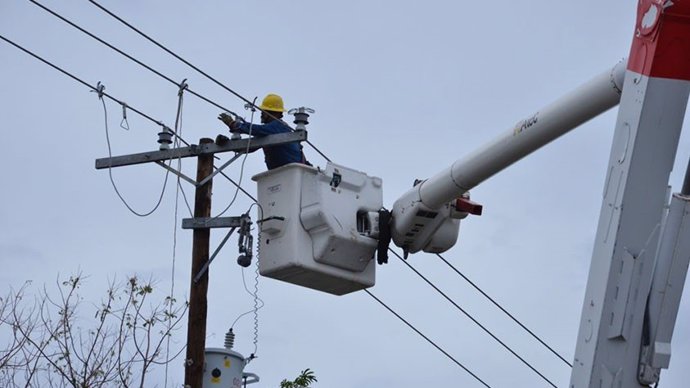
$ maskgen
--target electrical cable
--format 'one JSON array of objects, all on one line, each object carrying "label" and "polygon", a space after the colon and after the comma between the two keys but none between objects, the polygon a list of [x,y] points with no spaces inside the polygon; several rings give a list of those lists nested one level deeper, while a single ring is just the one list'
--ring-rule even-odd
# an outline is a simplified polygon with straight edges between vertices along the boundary
[{"label": "electrical cable", "polygon": [[105,101],[102,97],[102,90],[98,92],[99,94],[99,98],[103,105],[105,120],[105,130],[108,152],[110,162],[108,166],[108,172],[111,184],[116,194],[129,211],[139,217],[146,217],[154,213],[159,208],[166,189],[169,175],[169,171],[166,169],[165,177],[162,190],[157,202],[153,209],[147,212],[141,213],[138,212],[131,207],[124,198],[118,189],[113,177],[112,170],[112,149],[109,135],[107,111]]},{"label": "electrical cable", "polygon": [[[180,85],[169,77],[157,70],[123,51],[73,22],[56,12],[35,0],[28,1],[40,8],[104,45],[118,53],[126,58],[176,86]],[[258,109],[277,120],[281,120],[291,130],[295,130],[288,123],[255,105],[247,99],[223,85],[224,88],[229,91],[242,100],[250,104],[253,108]],[[231,110],[223,106],[199,93],[187,88],[188,92],[198,98],[224,111],[231,112]],[[306,142],[325,159],[330,162],[331,160],[313,144],[308,139]],[[219,84],[215,79],[202,72],[195,66],[191,67],[213,81]],[[186,65],[191,66],[187,61],[183,61]],[[141,35],[151,40],[147,35]],[[179,56],[175,55],[176,58],[181,59]],[[136,32],[141,32],[135,29]]]},{"label": "electrical cable", "polygon": [[[96,90],[96,87],[95,87],[76,76],[43,58],[29,50],[7,38],[0,34],[0,39],[41,62],[49,66],[79,83],[85,86],[91,90]],[[136,113],[142,117],[150,121],[171,131],[172,134],[184,144],[188,146],[191,145],[185,139],[180,136],[174,131],[167,127],[160,121],[155,119],[136,108],[130,105],[126,105],[128,109]],[[231,178],[223,172],[219,173],[247,196],[255,202],[258,200],[253,196],[240,186]],[[106,91],[101,91],[102,95],[123,106],[124,102],[110,95]],[[185,199],[185,203],[193,217],[193,212],[191,209],[184,190],[182,190],[183,196]],[[218,167],[214,165],[214,169],[218,171]]]},{"label": "electrical cable", "polygon": [[254,292],[250,291],[246,283],[244,272],[244,267],[241,273],[242,275],[242,280],[245,291],[251,296],[255,298],[260,303],[260,307],[257,302],[257,307],[253,307],[252,309],[245,312],[239,315],[233,322],[230,328],[234,328],[234,326],[239,320],[242,317],[255,312],[264,307],[265,303],[262,299],[257,296]]},{"label": "electrical cable", "polygon": [[[35,0],[27,0],[29,1],[52,15],[99,42],[104,45],[124,56],[128,59],[143,67],[167,81],[179,87],[179,84],[169,77],[150,66],[142,62],[111,44],[85,29],[76,24],[54,11],[48,8]],[[188,88],[187,91],[191,94],[216,107],[225,111],[229,111],[228,109],[204,96]]]},{"label": "electrical cable", "polygon": [[[178,60],[182,62],[231,94],[248,104],[254,109],[258,109],[273,118],[279,119],[270,113],[270,111],[266,111],[255,105],[255,101],[250,101],[246,98],[219,81],[198,67],[183,58],[139,29],[104,7],[94,0],[88,0],[98,8],[135,32],[146,39]],[[313,144],[307,140],[307,144],[309,145],[327,161],[331,163],[331,160]],[[294,130],[293,128],[288,125],[287,126]]]},{"label": "electrical cable", "polygon": [[[243,317],[248,315],[254,313],[254,351],[253,355],[257,354],[258,334],[258,311],[265,306],[265,302],[260,298],[258,296],[258,279],[255,278],[254,292],[250,291],[246,283],[244,272],[244,267],[241,272],[243,284],[245,290],[249,295],[253,297],[254,305],[252,309],[245,312],[239,315],[233,322],[230,329],[234,328],[235,324]],[[256,267],[256,272],[258,277],[258,261]]]},{"label": "electrical cable", "polygon": [[[181,188],[181,176],[177,174],[174,213],[173,240],[171,274],[171,284],[170,295],[168,300],[169,304],[169,313],[168,318],[172,316],[172,310],[173,306],[175,285],[176,263],[177,231],[178,216],[179,200],[179,196]],[[182,114],[184,91],[186,87],[185,80],[178,93],[178,103],[174,127],[175,131],[182,135]],[[165,363],[165,372],[164,387],[167,388],[169,369],[169,363]],[[166,342],[166,360],[169,359],[171,336],[168,336]],[[182,159],[181,156],[177,158],[177,170],[182,172]],[[179,139],[175,138],[172,146],[177,149],[180,145]],[[168,332],[170,332],[172,323],[170,319],[168,319]]]},{"label": "electrical cable", "polygon": [[[258,296],[259,289],[259,271],[258,248],[257,251],[257,256],[255,261],[254,278],[254,336],[253,341],[254,347],[254,351],[252,354],[252,358],[256,357],[258,350],[259,325],[258,314],[258,310],[265,305],[264,301]],[[259,245],[260,237],[261,232],[258,232],[257,241],[257,246]],[[257,306],[259,301],[261,302],[261,306]]]},{"label": "electrical cable", "polygon": [[189,203],[185,192],[181,184],[181,180],[179,179],[178,178],[177,184],[178,188],[180,191],[183,197],[184,202],[187,208],[191,218],[193,218],[194,217],[193,212]]},{"label": "electrical cable", "polygon": [[[258,296],[259,274],[260,247],[261,235],[261,228],[259,228],[257,238],[257,246],[255,258],[256,262],[255,261],[254,291],[250,291],[247,286],[243,267],[242,272],[242,280],[245,291],[251,296],[253,296],[254,305],[252,310],[247,311],[239,315],[235,320],[231,326],[231,330],[237,322],[243,317],[251,313],[254,313],[254,340],[253,338],[254,351],[248,359],[250,361],[256,358],[258,347],[258,336],[259,330],[258,311],[265,306],[265,302]],[[249,214],[253,206],[257,206],[259,213],[259,220],[263,219],[263,207],[258,202],[253,202],[244,214]]]},{"label": "electrical cable", "polygon": [[[34,0],[28,0],[32,3],[59,19],[104,45],[124,56],[130,60],[145,68],[167,81],[179,87],[180,85],[172,79],[150,66],[140,61],[90,32],[43,5]],[[189,93],[214,106],[225,111],[230,111],[229,109],[188,88],[186,89]],[[245,98],[240,96],[242,100],[247,102],[257,109],[276,119],[279,119],[267,111],[261,109]],[[309,141],[306,142],[325,159],[330,162],[331,160],[322,152]],[[129,106],[127,107],[141,115],[155,122],[160,125],[165,126],[160,122],[156,121],[137,110]],[[249,196],[249,194],[225,174],[220,173],[234,185]],[[286,126],[292,130],[294,130],[290,125],[283,121]],[[116,100],[119,104],[124,105],[122,101]],[[206,73],[200,72],[205,76],[209,77]],[[198,71],[200,70],[195,67],[191,67]],[[187,145],[190,143],[182,141]],[[176,137],[178,135],[173,132]]]},{"label": "electrical cable", "polygon": [[461,312],[478,326],[513,355],[550,385],[555,388],[558,387],[533,366],[518,354],[489,330],[455,302],[417,270],[395,251],[389,248],[389,251],[393,253],[398,259],[414,272],[441,295],[452,304]]},{"label": "electrical cable", "polygon": [[[265,302],[258,296],[259,270],[259,251],[261,234],[259,229],[259,233],[257,237],[257,246],[255,258],[256,259],[255,268],[254,291],[250,291],[247,285],[244,270],[246,268],[242,268],[241,272],[242,278],[242,282],[244,289],[249,295],[253,297],[253,308],[239,315],[233,322],[230,330],[232,330],[237,322],[242,318],[252,313],[254,316],[253,320],[254,324],[254,335],[253,340],[254,350],[252,354],[247,358],[247,362],[250,362],[257,357],[259,328],[258,311],[265,306]],[[258,206],[260,212],[259,218],[262,218],[263,211],[262,206],[255,201],[247,210],[244,214],[248,215],[254,205]]]},{"label": "electrical cable", "polygon": [[[115,51],[167,81],[179,87],[180,85],[171,78],[163,74],[157,70],[130,55],[92,33],[76,24],[54,11],[48,8],[35,0],[28,0],[32,3],[59,19],[111,49]],[[190,89],[186,88],[189,93],[214,106],[224,111],[230,111],[229,109]],[[236,93],[223,85],[227,89],[247,103],[251,104],[253,108],[258,109],[275,119],[280,120],[269,112],[261,109],[252,102]],[[308,144],[323,157],[330,162],[331,160],[310,142],[307,140]],[[194,66],[191,67],[201,73],[201,74],[218,83],[217,81]],[[221,174],[224,176],[239,189],[240,185],[236,183],[224,174]],[[283,121],[286,126],[292,130],[295,130],[290,125]],[[186,64],[191,65],[186,61],[182,61]],[[176,54],[176,58],[181,59]],[[131,110],[136,110],[128,106]],[[186,146],[190,144],[185,142]],[[121,104],[125,103],[117,101]],[[178,135],[173,132],[176,137]],[[162,125],[159,121],[158,124]]]},{"label": "electrical cable", "polygon": [[[226,178],[229,181],[234,185],[243,193],[250,199],[255,202],[258,202],[258,200],[243,188],[231,178],[224,173],[225,172],[220,172],[219,174]],[[216,166],[213,167],[217,170]]]},{"label": "electrical cable", "polygon": [[447,265],[467,282],[487,299],[523,329],[561,360],[567,365],[572,368],[572,364],[563,357],[532,331],[529,329],[509,312],[498,303],[460,271],[441,255],[437,253],[436,255]]},{"label": "electrical cable", "polygon": [[254,329],[254,336],[253,340],[254,350],[249,359],[251,360],[256,358],[258,347],[258,329],[259,325],[258,318],[258,310],[262,309],[265,305],[265,303],[258,295],[258,263],[257,261],[255,270],[256,276],[255,274],[254,292],[250,291],[246,283],[244,271],[244,268],[241,270],[243,285],[248,294],[253,297],[253,305],[252,309],[240,314],[233,322],[230,329],[234,328],[235,324],[243,317],[253,313],[254,315],[253,321]]},{"label": "electrical cable", "polygon": [[[79,78],[56,65],[48,61],[27,49],[5,37],[0,34],[0,39],[20,50],[47,65],[85,86],[91,90],[97,90],[97,88]],[[152,122],[169,130],[161,121],[157,120],[137,109],[127,104],[128,109],[134,112]],[[110,95],[103,90],[100,94],[121,105],[125,104],[124,102]],[[180,139],[185,145],[189,146],[189,144],[183,139],[178,136],[175,132],[171,130],[174,136]]]},{"label": "electrical cable", "polygon": [[202,70],[186,60],[154,39],[120,17],[93,0],[88,0],[94,5],[103,11],[140,35],[152,43],[177,59],[193,69],[224,89],[254,108],[261,109],[253,104],[254,103],[223,84]]},{"label": "electrical cable", "polygon": [[234,320],[230,328],[233,329],[236,323],[243,317],[253,313],[254,315],[254,337],[253,339],[254,351],[248,359],[250,361],[256,358],[258,347],[258,328],[259,324],[258,319],[258,310],[262,309],[265,305],[265,303],[262,299],[258,297],[258,279],[259,275],[258,270],[258,260],[255,269],[255,275],[254,292],[250,291],[246,283],[244,272],[244,268],[241,270],[243,285],[246,292],[251,296],[253,296],[253,302],[254,304],[252,309],[241,314]]},{"label": "electrical cable", "polygon": [[[178,176],[178,183],[176,190],[174,212],[173,239],[172,257],[171,280],[171,286],[169,304],[169,314],[172,314],[172,309],[174,297],[174,283],[176,268],[176,259],[177,237],[178,209],[180,188],[179,181],[180,178]],[[165,370],[164,387],[167,388],[169,371],[168,364],[170,363],[165,363]],[[166,343],[166,360],[170,359],[169,358],[171,336],[168,336]],[[168,331],[170,331],[171,326],[171,322],[168,320]]]},{"label": "electrical cable", "polygon": [[473,377],[479,382],[487,388],[492,388],[480,378],[452,356],[425,335],[401,316],[372,293],[368,289],[364,289],[364,291],[380,304],[404,323],[438,350],[460,367]]},{"label": "electrical cable", "polygon": [[[34,0],[28,0],[67,23],[83,32],[133,61],[172,83],[179,86],[176,82],[147,65],[118,49],[92,34],[49,9]],[[94,88],[87,83],[75,77],[56,66],[46,61],[4,37],[0,36],[0,38],[39,60],[58,70],[94,90]],[[195,92],[189,90],[190,93],[203,100],[223,110],[228,111],[228,109],[218,104]],[[256,199],[247,192],[238,184],[222,172],[220,174],[227,179],[246,195],[256,201]],[[127,106],[133,111],[159,125],[163,125],[160,121],[156,121],[149,116],[134,108]],[[328,157],[315,147],[310,141],[306,142],[319,153],[325,160],[331,161]],[[121,104],[122,102],[104,93],[105,96]],[[178,134],[173,132],[174,135],[179,138]],[[181,139],[187,146],[188,143]]]},{"label": "electrical cable", "polygon": [[[255,257],[254,284],[254,352],[250,358],[254,358],[258,349],[258,332],[259,328],[258,315],[258,310],[265,305],[262,299],[258,297],[258,291],[260,272],[259,273],[260,255],[260,245],[262,230],[260,226],[257,230],[257,245]],[[246,212],[248,215],[252,208],[256,205],[258,209],[259,220],[264,220],[264,212],[263,208],[256,200],[248,209]],[[257,307],[258,300],[262,303],[261,307]]]},{"label": "electrical cable", "polygon": [[[5,37],[0,34],[0,39],[67,76],[77,82],[89,88],[90,90],[99,92],[99,97],[103,104],[105,116],[106,136],[109,152],[109,158],[112,158],[107,120],[107,109],[103,97],[106,97],[115,102],[131,110],[158,125],[160,125],[171,131],[175,137],[176,141],[189,145],[176,130],[171,130],[163,125],[162,122],[154,119],[150,116],[131,106],[127,105],[122,101],[106,93],[103,88],[94,87],[76,76]],[[242,187],[223,172],[219,173],[256,203],[256,198],[246,191]],[[123,202],[129,210],[138,215],[143,216],[132,209],[120,194],[113,180],[112,175],[110,175],[112,184],[118,196]],[[178,177],[177,184],[178,189],[182,192],[188,211],[193,215],[192,211]],[[158,202],[153,210],[146,215],[150,214],[158,208],[161,202],[164,191],[163,189]],[[258,329],[255,329],[255,351],[257,341]],[[176,122],[176,127],[178,126],[178,122],[181,118],[178,111]],[[258,308],[256,303],[253,312],[263,307],[263,301],[261,301],[262,305]],[[167,184],[167,179],[170,172],[166,172],[166,179],[164,185],[164,189]],[[257,288],[258,280],[255,280],[255,291]],[[174,246],[176,243],[176,234],[174,237]],[[177,196],[176,198],[176,214],[177,212]],[[214,169],[219,169],[214,165]],[[254,322],[257,326],[259,322]],[[108,171],[111,172],[111,167]]]}]

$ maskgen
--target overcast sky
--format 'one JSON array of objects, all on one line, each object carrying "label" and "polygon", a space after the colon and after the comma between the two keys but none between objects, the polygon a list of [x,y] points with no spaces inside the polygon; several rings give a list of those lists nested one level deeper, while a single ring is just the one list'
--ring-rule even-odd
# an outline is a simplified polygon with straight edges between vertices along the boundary
[{"label": "overcast sky", "polygon": [[[427,178],[629,54],[637,1],[371,1],[102,1],[104,5],[249,99],[272,92],[282,95],[288,107],[307,106],[316,109],[309,126],[309,139],[334,161],[382,178],[387,208],[418,178]],[[4,290],[30,279],[40,285],[79,271],[90,276],[86,290],[97,298],[107,280],[135,273],[156,278],[162,291],[170,288],[174,221],[174,186],[170,184],[158,211],[144,219],[132,215],[115,196],[106,171],[94,170],[94,159],[107,156],[102,105],[89,89],[0,41],[3,187],[0,203],[0,284]],[[568,359],[572,360],[616,115],[614,108],[487,181],[471,193],[484,207],[484,215],[463,220],[458,244],[444,256]],[[246,369],[262,377],[257,387],[276,387],[281,380],[310,367],[319,378],[318,388],[480,386],[477,382],[362,292],[336,297],[262,277],[259,292],[266,305],[260,312],[258,358]],[[0,7],[0,32],[92,84],[102,81],[110,94],[172,126],[178,89],[25,1],[4,1]],[[373,292],[493,387],[539,387],[547,385],[393,257],[390,264],[379,267]],[[416,253],[409,261],[558,385],[566,388],[571,370],[512,323],[433,256]],[[45,4],[174,79],[188,78],[189,87],[238,112],[243,103],[124,27],[85,0]],[[207,346],[220,347],[231,321],[252,306],[252,298],[244,291],[233,243],[211,265]],[[154,164],[113,170],[119,189],[132,206],[141,211],[151,210],[160,193],[165,171]],[[110,130],[114,155],[155,150],[158,127],[130,112],[130,131],[119,129],[121,107],[108,102]],[[671,369],[662,373],[661,387],[686,387],[690,372],[690,293],[686,289],[675,331]],[[184,104],[183,135],[192,142],[224,132],[216,108],[188,94]],[[188,291],[192,232],[178,230],[176,292],[182,299]],[[690,137],[684,131],[670,183],[678,192],[690,153]],[[214,214],[227,206],[235,190],[226,180],[214,181]],[[237,324],[237,350],[246,355],[253,351],[251,318]],[[242,183],[251,194],[257,190],[249,177],[265,169],[258,152],[247,159]],[[242,214],[252,203],[241,195],[228,214]],[[184,368],[176,361],[169,378],[181,384]],[[310,162],[324,167],[325,162],[313,149],[304,148]],[[228,169],[230,176],[240,178],[238,162]],[[190,158],[183,169],[193,176],[194,162]],[[212,248],[220,242],[222,232],[212,233]],[[176,340],[184,342],[184,329]]]}]

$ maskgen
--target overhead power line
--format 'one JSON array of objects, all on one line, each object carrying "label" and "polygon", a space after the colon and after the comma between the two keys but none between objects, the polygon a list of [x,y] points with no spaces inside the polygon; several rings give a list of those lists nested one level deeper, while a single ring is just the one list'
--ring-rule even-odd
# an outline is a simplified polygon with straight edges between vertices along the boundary
[{"label": "overhead power line", "polygon": [[385,308],[414,331],[447,357],[464,370],[479,382],[486,387],[491,388],[490,386],[470,370],[448,353],[442,348],[416,328],[391,308],[373,294],[368,290],[364,288],[364,291]]},{"label": "overhead power line", "polygon": [[[142,62],[65,18],[34,0],[28,0],[52,15],[96,40],[167,81],[179,87],[180,85],[172,79],[148,65]],[[88,0],[132,29],[173,56],[242,100],[251,104],[248,100],[187,61],[181,57],[157,42],[142,32],[93,1],[94,0]],[[96,89],[87,83],[9,40],[1,36],[2,39],[39,60],[88,87],[91,89]],[[186,88],[189,93],[222,110],[230,110],[192,90]],[[512,353],[553,386],[556,386],[514,352],[489,332],[489,334],[497,340]],[[164,126],[161,122],[154,119],[133,107],[127,105],[127,108],[159,125]],[[257,200],[223,172],[222,175],[241,190],[246,195],[253,200]],[[309,141],[308,144],[318,152],[325,159],[329,161],[331,160]],[[424,277],[412,268],[416,272],[428,283],[434,287],[445,297],[450,300],[447,296],[446,296]],[[106,97],[122,105],[123,102],[109,95],[104,93]],[[454,305],[464,312],[464,311],[451,300]],[[186,145],[190,144],[180,138]],[[398,254],[394,252],[395,255],[402,259]]]},{"label": "overhead power line", "polygon": [[251,106],[262,111],[261,108],[256,106],[253,101],[251,101],[225,85],[199,68],[183,58],[139,29],[134,26],[93,0],[88,0],[94,5],[103,11],[143,37],[152,43],[177,59],[193,69],[224,89]]},{"label": "overhead power line", "polygon": [[399,260],[415,273],[429,285],[467,317],[484,331],[503,347],[546,382],[553,387],[556,388],[558,387],[527,361],[501,340],[488,329],[478,321],[470,314],[449,297],[432,282],[418,271],[401,256],[393,250],[389,249]]},{"label": "overhead power line", "polygon": [[[76,76],[32,52],[9,39],[1,35],[0,38],[9,44],[47,65],[60,72],[81,84],[87,87],[91,90],[97,90],[97,88]],[[167,127],[159,120],[157,120],[134,107],[128,104],[126,108],[136,113],[150,121],[169,130],[186,145],[190,145],[171,129]],[[101,91],[102,95],[115,102],[121,105],[125,104],[124,102],[110,95],[104,91]]]},{"label": "overhead power line", "polygon": [[[94,0],[88,0],[94,5],[101,10],[155,45],[208,79],[225,90],[232,94],[252,107],[265,113],[274,118],[271,112],[263,110],[252,101],[235,91],[201,69],[185,59],[162,44],[130,23],[126,21]],[[306,143],[326,160],[330,162],[331,160],[313,144],[308,139]]]},{"label": "overhead power line", "polygon": [[[1,35],[0,34],[0,39],[29,55],[34,58],[60,72],[68,77],[92,90],[96,90],[97,88],[78,77],[56,65],[29,50],[7,38]],[[127,104],[127,108],[150,121],[171,131],[175,137],[188,146],[191,145],[173,130],[164,125],[160,120],[157,120],[134,107]],[[224,177],[235,186],[249,198],[256,202],[258,200],[250,194],[243,188],[225,173],[221,171],[220,175]],[[104,91],[102,91],[103,96],[123,106],[124,102],[110,95]],[[216,170],[219,168],[214,165],[214,169]]]},{"label": "overhead power line", "polygon": [[493,304],[510,318],[523,329],[561,360],[567,365],[572,368],[572,364],[569,362],[538,336],[492,298],[460,271],[448,261],[440,254],[436,254],[440,259],[474,288]]},{"label": "overhead power line", "polygon": [[[30,2],[93,39],[106,46],[165,80],[179,87],[180,84],[151,66],[148,65],[85,29],[35,0],[29,0]],[[133,29],[137,32],[165,50],[179,60],[181,60],[186,64],[218,84],[222,84],[207,74],[172,52],[149,37],[137,29]],[[188,87],[186,89],[189,93],[202,100],[224,111],[232,111]],[[239,98],[253,106],[252,102],[233,91],[229,88],[223,85],[223,87]],[[330,162],[330,159],[311,143],[307,141],[308,144],[323,157]],[[126,24],[128,27],[133,28],[133,26]],[[286,123],[285,123],[289,128],[294,129]],[[272,116],[269,112],[265,112]],[[258,106],[257,109],[261,110]]]},{"label": "overhead power line", "polygon": [[[164,74],[152,67],[135,58],[131,55],[123,51],[99,37],[76,24],[40,3],[34,0],[29,0],[29,1],[47,12],[97,41],[122,55],[160,77],[176,86],[180,87],[180,84]],[[230,110],[200,94],[195,92],[188,87],[187,86],[186,91],[195,96],[216,107],[225,111]]]}]

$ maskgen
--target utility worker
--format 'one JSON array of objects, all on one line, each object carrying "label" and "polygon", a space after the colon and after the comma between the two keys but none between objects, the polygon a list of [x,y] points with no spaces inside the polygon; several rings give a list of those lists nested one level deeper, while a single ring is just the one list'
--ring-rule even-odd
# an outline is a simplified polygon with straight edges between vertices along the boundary
[{"label": "utility worker", "polygon": [[[237,132],[247,134],[258,137],[281,133],[289,132],[292,130],[281,120],[285,111],[284,107],[283,100],[279,95],[273,94],[268,94],[263,100],[260,106],[261,114],[261,125],[237,121],[225,113],[221,113],[218,118],[220,120],[229,127],[230,132]],[[300,163],[311,165],[306,159],[303,153],[301,144],[297,143],[289,143],[285,144],[263,147],[266,164],[269,171],[290,163]],[[228,141],[227,137],[220,134],[216,140],[217,143],[224,143]]]}]

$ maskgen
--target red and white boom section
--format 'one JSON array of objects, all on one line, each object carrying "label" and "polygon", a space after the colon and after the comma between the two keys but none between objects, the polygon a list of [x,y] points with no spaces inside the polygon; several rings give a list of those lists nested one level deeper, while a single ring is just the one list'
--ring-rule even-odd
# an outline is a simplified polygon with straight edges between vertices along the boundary
[{"label": "red and white boom section", "polygon": [[683,192],[674,195],[669,208],[669,178],[674,162],[690,92],[690,0],[640,0],[634,33],[607,173],[603,199],[583,307],[570,384],[571,388],[616,387],[634,388],[651,386],[659,382],[660,370],[670,366],[672,336],[690,259],[690,176],[686,176]]}]

